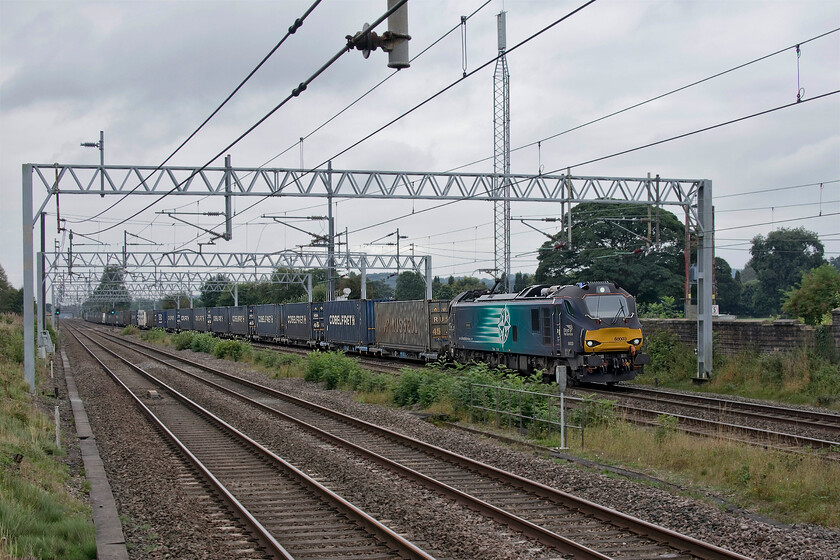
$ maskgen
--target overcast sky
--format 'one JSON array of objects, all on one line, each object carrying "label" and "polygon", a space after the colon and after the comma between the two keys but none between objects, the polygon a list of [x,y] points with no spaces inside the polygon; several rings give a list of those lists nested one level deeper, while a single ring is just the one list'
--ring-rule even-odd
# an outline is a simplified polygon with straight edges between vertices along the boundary
[{"label": "overcast sky", "polygon": [[[20,188],[22,163],[99,164],[99,151],[78,146],[105,131],[105,164],[159,165],[264,57],[312,1],[171,1],[53,2],[0,0],[0,261],[13,285],[22,285]],[[574,175],[638,177],[704,178],[713,181],[717,254],[739,269],[749,260],[750,238],[779,227],[804,227],[820,234],[828,257],[840,255],[840,95],[807,101],[840,88],[840,31],[802,45],[798,63],[794,49],[609,119],[512,154],[512,173],[550,171],[794,102],[801,87],[805,103],[680,140],[572,169]],[[840,28],[840,3],[835,0],[764,1],[666,1],[600,0],[509,55],[512,148],[531,143],[669,91]],[[462,35],[457,29],[407,68],[315,134],[311,131],[392,72],[380,51],[365,60],[357,50],[343,56],[294,99],[231,150],[233,166],[255,166],[294,167],[317,165],[462,76]],[[335,169],[444,171],[493,155],[493,64],[333,162]],[[268,112],[342,47],[345,38],[384,12],[386,0],[325,0],[207,127],[170,161],[170,165],[201,166]],[[492,205],[467,201],[352,233],[384,219],[433,206],[432,202],[345,200],[336,204],[337,231],[349,230],[352,251],[394,250],[363,245],[400,228],[403,250],[432,255],[435,275],[474,275],[493,264]],[[467,72],[496,56],[496,13],[506,10],[509,47],[581,5],[584,1],[493,0],[470,19],[466,27]],[[233,242],[217,242],[215,250],[274,252],[310,241],[305,235],[258,218],[262,213],[326,213],[324,201],[287,197],[269,200],[236,217]],[[154,212],[179,207],[184,211],[224,210],[221,198],[170,197],[117,229],[95,237],[121,252],[124,229],[160,243],[159,251],[182,246],[201,232]],[[409,0],[412,57],[451,30],[484,1]],[[96,222],[75,223],[108,207],[116,197],[62,196],[61,212],[76,233],[91,233],[127,217],[150,202],[150,197],[130,197]],[[545,238],[516,221],[512,227],[513,271],[535,272],[534,252]],[[512,204],[513,216],[550,216],[558,213],[558,204]],[[47,247],[53,248],[56,204],[50,202]],[[492,172],[492,159],[463,170]],[[38,208],[46,195],[38,189],[34,203]],[[235,205],[242,209],[254,199],[240,199]],[[200,225],[213,227],[212,218],[203,217]]]}]

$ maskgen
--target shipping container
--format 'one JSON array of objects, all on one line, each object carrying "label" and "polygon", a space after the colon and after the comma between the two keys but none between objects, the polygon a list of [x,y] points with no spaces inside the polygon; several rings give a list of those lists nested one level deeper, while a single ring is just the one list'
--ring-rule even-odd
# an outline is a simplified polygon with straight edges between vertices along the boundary
[{"label": "shipping container", "polygon": [[282,305],[282,326],[284,339],[293,342],[314,345],[323,339],[323,303],[291,303]]},{"label": "shipping container", "polygon": [[207,332],[207,312],[205,307],[201,307],[193,309],[193,330],[201,332]]},{"label": "shipping container", "polygon": [[229,333],[229,308],[225,307],[214,307],[209,309],[211,318],[210,330],[214,333],[227,334]]},{"label": "shipping container", "polygon": [[166,329],[174,332],[177,328],[177,309],[170,309],[166,311]]},{"label": "shipping container", "polygon": [[240,336],[246,336],[249,334],[248,323],[248,306],[229,307],[229,329],[230,334],[234,334]]},{"label": "shipping container", "polygon": [[437,359],[447,342],[448,336],[447,330],[449,306],[449,300],[420,300],[418,301],[402,301],[376,302],[374,308],[376,319],[376,346],[390,354],[403,357],[421,359]]},{"label": "shipping container", "polygon": [[194,309],[179,309],[177,312],[177,329],[180,331],[193,330],[194,313]]},{"label": "shipping container", "polygon": [[369,300],[345,300],[327,302],[323,304],[325,339],[329,344],[346,350],[361,347],[365,349],[375,341],[375,329],[374,302]]},{"label": "shipping container", "polygon": [[138,313],[138,326],[145,328],[154,328],[154,323],[155,317],[153,309],[145,309]]},{"label": "shipping container", "polygon": [[154,310],[154,328],[166,328],[166,310]]},{"label": "shipping container", "polygon": [[274,304],[257,305],[249,306],[249,317],[251,324],[251,334],[262,339],[271,339],[278,338],[283,334],[281,329],[282,319],[282,309],[280,305]]},{"label": "shipping container", "polygon": [[131,324],[131,310],[120,310],[116,312],[114,318],[114,324],[117,326],[126,326]]}]

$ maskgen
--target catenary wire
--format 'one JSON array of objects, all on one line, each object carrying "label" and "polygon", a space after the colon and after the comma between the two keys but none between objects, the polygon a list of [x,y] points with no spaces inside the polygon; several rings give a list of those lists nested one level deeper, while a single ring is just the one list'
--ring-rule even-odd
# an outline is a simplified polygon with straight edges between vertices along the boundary
[{"label": "catenary wire", "polygon": [[[571,166],[564,166],[548,173],[549,175],[567,169],[574,168],[626,154],[687,137],[749,119],[792,107],[840,93],[840,89],[808,99],[787,104],[707,127],[640,146],[597,158]],[[411,213],[390,218],[386,220],[351,231],[350,233],[355,233],[383,225],[409,217],[413,215],[437,209],[463,201],[475,199],[478,195],[471,195],[459,199],[453,200]]]},{"label": "catenary wire", "polygon": [[107,208],[95,215],[79,223],[95,219],[111,210],[137,190],[156,173],[189,142],[201,131],[204,127],[239,91],[292,34],[294,34],[302,25],[305,20],[314,10],[322,0],[315,0],[311,6],[305,11],[303,15],[295,20],[283,37],[264,57],[217,107],[173,152],[133,189],[125,194]]},{"label": "catenary wire", "polygon": [[[193,171],[190,176],[146,206],[124,220],[131,219],[144,212],[174,192],[181,186],[189,181],[227,151],[238,143],[264,122],[293,98],[297,97],[317,78],[340,58],[350,50],[351,46],[347,44],[334,55],[308,78],[299,84],[291,93],[259,120],[197,170]],[[362,34],[369,34],[391,14],[403,6],[408,0],[399,0],[396,4],[370,25]],[[123,221],[111,226],[93,233],[94,234],[103,233],[123,223]]]},{"label": "catenary wire", "polygon": [[[767,59],[802,45],[822,38],[840,31],[840,27],[834,29],[793,45],[784,48],[712,75],[642,101],[563,131],[512,149],[511,153],[534,146],[572,132],[597,123],[639,107],[685,90]],[[490,156],[445,171],[452,172],[494,159]]]},{"label": "catenary wire", "polygon": [[[325,121],[301,138],[304,140],[308,139],[323,128],[362,100],[397,74],[399,70],[394,71]],[[462,25],[459,23],[427,46],[416,55],[411,58],[409,62],[414,62],[452,33]],[[294,148],[299,145],[299,141],[292,144],[287,148],[269,159],[259,166],[258,169],[262,169],[278,158],[284,155]],[[467,21],[489,4],[493,0],[486,0],[483,4],[476,9],[469,15],[465,17]],[[190,203],[183,205],[180,208],[196,203],[191,201]],[[243,178],[247,178],[253,171],[244,175]],[[205,199],[210,195],[205,195],[201,200]],[[312,207],[295,210],[298,211]]]},{"label": "catenary wire", "polygon": [[[372,137],[425,105],[485,68],[500,58],[504,53],[492,58],[472,71],[461,77],[401,114],[391,120],[313,168],[305,172],[302,177],[312,173],[316,170],[330,161],[346,153]],[[589,0],[589,1],[551,23],[518,43],[505,52],[511,53],[587,7],[597,0]],[[276,194],[270,194],[259,198],[258,200],[236,214],[242,214]]]}]

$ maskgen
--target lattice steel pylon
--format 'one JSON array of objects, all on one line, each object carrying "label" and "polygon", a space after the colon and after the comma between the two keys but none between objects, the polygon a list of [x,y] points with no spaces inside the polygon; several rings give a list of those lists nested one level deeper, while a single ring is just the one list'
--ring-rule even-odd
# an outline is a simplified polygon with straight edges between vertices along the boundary
[{"label": "lattice steel pylon", "polygon": [[510,112],[509,75],[505,53],[506,49],[506,12],[502,11],[497,15],[499,56],[496,62],[494,77],[494,175],[494,233],[495,239],[494,266],[497,276],[505,279],[501,289],[508,292],[513,292],[513,278],[511,273],[510,224]]}]

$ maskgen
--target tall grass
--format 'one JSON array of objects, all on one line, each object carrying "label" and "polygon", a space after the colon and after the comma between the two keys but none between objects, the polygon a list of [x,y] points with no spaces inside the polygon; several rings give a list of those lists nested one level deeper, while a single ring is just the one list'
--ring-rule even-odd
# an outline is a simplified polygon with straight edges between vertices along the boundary
[{"label": "tall grass", "polygon": [[[38,410],[34,403],[23,378],[22,357],[22,322],[19,316],[2,315],[0,319],[0,538],[6,538],[6,549],[0,552],[14,558],[31,556],[41,559],[81,559],[96,558],[96,549],[89,508],[68,494],[69,477],[66,466],[56,458],[64,453],[55,446],[54,420]],[[44,374],[42,364],[38,370],[39,378]],[[14,460],[15,456],[22,457],[20,464]]]},{"label": "tall grass", "polygon": [[822,460],[817,456],[793,455],[715,439],[698,438],[676,430],[675,418],[660,418],[659,426],[653,430],[640,428],[621,421],[608,425],[587,428],[585,449],[580,448],[579,438],[566,438],[573,452],[603,462],[615,462],[646,471],[702,493],[708,490],[727,496],[742,508],[754,509],[787,523],[811,523],[840,528],[840,465]]},{"label": "tall grass", "polygon": [[[840,410],[840,363],[825,353],[812,349],[801,349],[790,352],[762,354],[752,351],[745,351],[731,357],[720,355],[715,355],[711,382],[698,388],[706,391],[799,404],[808,404]],[[647,337],[644,348],[651,355],[651,364],[646,367],[646,374],[636,379],[642,383],[651,383],[656,379],[659,384],[666,387],[698,389],[692,385],[691,380],[696,374],[696,357],[692,349],[679,341],[673,333],[659,332]]]}]

